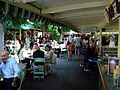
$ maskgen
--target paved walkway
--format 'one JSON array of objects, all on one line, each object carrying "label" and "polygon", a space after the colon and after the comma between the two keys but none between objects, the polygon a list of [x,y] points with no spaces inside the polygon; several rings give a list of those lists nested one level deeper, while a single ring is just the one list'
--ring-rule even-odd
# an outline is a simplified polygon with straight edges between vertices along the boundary
[{"label": "paved walkway", "polygon": [[95,79],[89,79],[86,74],[82,72],[82,68],[80,66],[80,62],[81,64],[84,58],[82,55],[81,58],[79,61],[77,61],[73,59],[72,61],[68,61],[67,59],[62,59],[58,58],[57,60],[57,64],[54,67],[54,71],[48,74],[49,75],[44,77],[46,78],[43,80],[34,80],[33,78],[33,74],[28,73],[24,81],[22,88],[22,90],[97,90],[98,85],[98,81]]}]

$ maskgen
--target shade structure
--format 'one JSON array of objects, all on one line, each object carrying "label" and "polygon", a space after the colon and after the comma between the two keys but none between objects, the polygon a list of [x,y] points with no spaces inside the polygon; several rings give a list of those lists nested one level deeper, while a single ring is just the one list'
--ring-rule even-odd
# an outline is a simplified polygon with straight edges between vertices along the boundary
[{"label": "shade structure", "polygon": [[72,34],[78,34],[78,33],[72,30],[71,29],[69,32],[66,33],[71,35]]},{"label": "shade structure", "polygon": [[23,24],[20,26],[22,30],[23,28],[24,30],[29,29],[34,29],[34,26],[31,24]]}]

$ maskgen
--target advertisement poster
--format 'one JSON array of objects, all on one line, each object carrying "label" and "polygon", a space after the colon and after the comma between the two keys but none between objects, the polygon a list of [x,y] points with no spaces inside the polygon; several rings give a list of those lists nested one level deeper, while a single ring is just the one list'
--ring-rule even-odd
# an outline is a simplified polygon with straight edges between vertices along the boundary
[{"label": "advertisement poster", "polygon": [[114,71],[114,70],[116,67],[116,65],[118,65],[120,59],[115,57],[109,57],[108,60],[108,75],[113,75]]}]

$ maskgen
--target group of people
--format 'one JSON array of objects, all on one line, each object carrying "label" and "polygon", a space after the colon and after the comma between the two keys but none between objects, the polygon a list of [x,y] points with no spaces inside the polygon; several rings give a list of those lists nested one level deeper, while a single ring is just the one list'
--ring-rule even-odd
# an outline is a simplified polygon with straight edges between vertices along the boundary
[{"label": "group of people", "polygon": [[[93,36],[91,35],[84,36],[84,37],[79,34],[76,35],[72,36],[74,35],[69,35],[67,38],[66,43],[67,41],[66,46],[68,53],[68,60],[71,60],[72,58],[72,54],[74,50],[75,52],[74,51],[75,55],[75,60],[79,60],[80,58],[80,54],[82,54],[80,53],[85,54],[87,49],[89,48],[90,49],[89,52],[90,50],[89,55],[88,53],[86,54],[91,56],[97,56],[97,54],[95,55],[95,53],[93,55],[94,50],[95,50],[99,49],[98,48],[97,44],[96,43],[95,38],[91,37]],[[94,51],[96,52],[96,53],[98,52]]]},{"label": "group of people", "polygon": [[[45,68],[45,75],[47,75],[48,68],[47,67],[48,63],[52,63],[54,56],[54,52],[52,50],[50,45],[48,43],[45,47],[45,50],[41,49],[38,45],[39,44],[35,43],[31,51],[30,48],[27,50],[26,49],[26,45],[22,46],[21,47],[20,51],[19,52],[19,56],[20,62],[25,63],[27,63],[26,67],[28,70],[32,67],[31,66],[29,57],[33,56],[31,57],[35,58],[45,58],[45,66],[44,64]],[[33,64],[33,61],[32,62]]]},{"label": "group of people", "polygon": [[71,60],[72,58],[72,53],[74,48],[75,50],[75,60],[79,60],[80,58],[80,54],[81,44],[82,40],[80,35],[78,33],[77,36],[76,34],[73,38],[72,35],[69,35],[67,38],[67,46],[68,56],[68,60]]},{"label": "group of people", "polygon": [[36,49],[33,53],[33,58],[45,58],[45,62],[44,66],[45,70],[45,75],[49,74],[48,73],[48,68],[49,64],[53,64],[54,56],[54,52],[53,52],[51,47],[48,43],[45,47],[45,51],[46,49],[45,53],[44,51],[40,49],[38,45],[36,45]]},{"label": "group of people", "polygon": [[[39,48],[41,47],[37,44],[39,43],[33,43],[33,47],[31,49],[29,41],[29,36],[27,36],[25,40],[28,43],[26,44],[27,43],[22,43],[20,48],[18,52],[18,55],[20,63],[26,63],[26,67],[28,71],[31,67],[31,63],[29,57],[38,58],[45,58],[45,62],[44,66],[45,70],[45,75],[49,74],[48,73],[48,65],[51,63],[53,63],[54,55],[54,51],[53,51],[51,46],[48,42],[44,44],[43,48]],[[19,86],[19,74],[21,70],[19,66],[17,61],[14,59],[10,57],[9,56],[9,52],[4,50],[2,51],[0,51],[0,75],[3,75],[5,84],[5,88],[7,88],[4,90],[17,90]],[[81,43],[84,45],[85,49],[85,54],[86,60],[91,56],[98,56],[98,52],[100,51],[96,51],[99,49],[97,49],[91,45],[90,47],[90,42],[87,37],[87,39],[82,39],[80,35],[78,34],[73,37],[74,36],[70,35],[66,38],[66,42],[62,42],[62,45],[61,43],[60,47],[67,48],[68,56],[68,60],[71,60],[72,58],[72,53],[74,48],[75,50],[75,60],[79,60],[80,59],[80,55],[81,49],[83,46],[82,47]],[[92,52],[94,53],[91,53]],[[33,64],[33,61],[32,62]]]},{"label": "group of people", "polygon": [[[3,90],[18,90],[20,83],[19,74],[21,71],[21,69],[17,61],[13,58],[9,57],[9,52],[5,50],[1,50],[3,51],[0,51],[0,76],[3,76],[4,80],[4,84],[5,88],[4,86],[5,89]],[[28,53],[29,49],[26,49],[26,45],[25,44],[21,45],[21,47],[18,54],[19,56],[20,64],[22,61],[23,65],[25,63],[27,63],[26,68],[29,69],[30,67],[30,60],[28,58],[29,54],[31,56],[32,54],[33,58],[45,58],[45,62],[44,66],[45,70],[45,75],[49,74],[48,73],[48,64],[50,63],[54,63],[52,62],[54,55],[54,54],[52,50],[51,51],[51,46],[47,44],[45,47],[45,51],[41,50],[39,46],[37,46],[39,45],[35,43],[30,53],[29,51]]]}]

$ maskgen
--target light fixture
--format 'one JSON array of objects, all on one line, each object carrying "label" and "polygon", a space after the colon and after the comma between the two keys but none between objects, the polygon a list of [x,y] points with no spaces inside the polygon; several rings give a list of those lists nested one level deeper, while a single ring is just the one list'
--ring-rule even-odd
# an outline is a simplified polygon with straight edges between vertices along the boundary
[{"label": "light fixture", "polygon": [[28,18],[27,21],[27,22],[31,24],[35,24],[32,22],[31,22]]},{"label": "light fixture", "polygon": [[13,2],[22,3],[33,2],[38,0],[13,0]]}]

